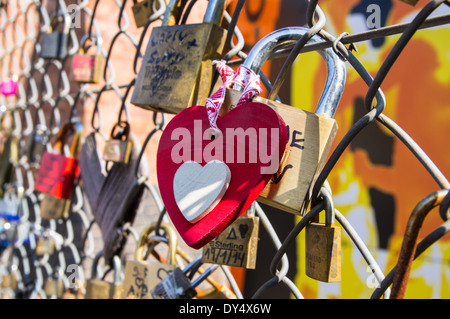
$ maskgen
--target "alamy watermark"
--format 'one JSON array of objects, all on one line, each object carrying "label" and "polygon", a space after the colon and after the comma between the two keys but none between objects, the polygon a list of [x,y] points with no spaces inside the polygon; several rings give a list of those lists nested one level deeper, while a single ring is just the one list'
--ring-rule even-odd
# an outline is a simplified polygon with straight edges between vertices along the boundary
[{"label": "alamy watermark", "polygon": [[369,6],[368,4],[366,11],[369,15],[367,17],[366,22],[368,29],[376,29],[381,28],[381,9],[379,5],[375,4],[370,4]]},{"label": "alamy watermark", "polygon": [[71,28],[81,28],[81,9],[80,5],[74,4],[70,4],[66,7],[67,9],[67,13],[70,19],[71,23]]},{"label": "alamy watermark", "polygon": [[[226,161],[226,163],[246,163],[250,164],[259,162],[268,166],[261,166],[260,170],[261,174],[274,174],[278,170],[279,164],[279,128],[270,128],[270,133],[268,128],[259,128],[258,131],[254,128],[250,127],[245,130],[242,128],[226,128],[224,132],[217,134],[213,140],[211,140],[212,129],[203,130],[201,120],[194,120],[194,129],[193,136],[187,128],[180,127],[173,130],[171,136],[171,141],[180,141],[173,146],[171,153],[171,158],[173,162],[177,164],[193,160],[198,163],[214,160]],[[203,148],[203,141],[211,141]],[[270,143],[270,152],[267,148]],[[224,143],[224,134],[226,143]]]}]

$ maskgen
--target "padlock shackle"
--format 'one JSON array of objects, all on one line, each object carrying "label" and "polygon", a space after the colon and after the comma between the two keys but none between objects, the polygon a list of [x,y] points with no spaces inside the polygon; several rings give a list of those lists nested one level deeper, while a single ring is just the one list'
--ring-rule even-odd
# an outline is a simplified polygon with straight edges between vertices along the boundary
[{"label": "padlock shackle", "polygon": [[53,14],[51,19],[50,20],[48,32],[50,33],[53,32],[53,24],[57,17],[62,16],[64,19],[64,26],[63,33],[64,33],[68,34],[70,30],[72,22],[72,21],[69,14],[61,9]]},{"label": "padlock shackle", "polygon": [[85,48],[85,44],[88,39],[92,41],[93,37],[95,39],[94,43],[97,48],[96,54],[101,54],[101,47],[103,43],[103,39],[100,34],[94,33],[87,33],[81,38],[80,43],[80,53],[84,54],[85,53],[88,51]]},{"label": "padlock shackle", "polygon": [[[327,69],[327,77],[324,89],[315,112],[318,114],[322,114],[328,117],[333,118],[342,95],[345,84],[346,76],[346,63],[334,52],[332,48],[327,48],[318,51],[326,63]],[[269,34],[256,43],[243,63],[243,65],[251,69],[258,75],[262,67],[272,54],[281,49],[293,47],[296,43],[309,29],[302,27],[287,27],[275,31]],[[323,39],[316,35],[308,41],[314,43],[323,42]],[[239,91],[243,88],[237,88]]]},{"label": "padlock shackle", "polygon": [[76,119],[74,123],[72,120],[67,123],[63,125],[56,135],[56,141],[52,148],[59,151],[62,153],[64,143],[66,138],[69,133],[73,132],[74,134],[70,150],[70,155],[77,158],[77,154],[82,144],[83,126],[81,122]]},{"label": "padlock shackle", "polygon": [[[167,6],[164,16],[162,24],[164,26],[176,25],[179,22],[184,9],[188,1],[186,0],[171,0]],[[204,17],[203,22],[209,22],[218,24],[222,21],[224,14],[226,4],[226,0],[209,0],[207,8]]]},{"label": "padlock shackle", "polygon": [[170,0],[170,1],[166,8],[162,23],[162,26],[170,26],[178,24],[180,20],[183,11],[188,1],[189,0]]},{"label": "padlock shackle", "polygon": [[[168,224],[164,223],[160,223],[160,228],[167,234],[168,238],[168,250],[167,263],[174,265],[176,264],[177,240],[177,235],[175,229]],[[144,229],[140,235],[136,248],[135,253],[135,260],[141,261],[145,260],[144,256],[144,252],[145,248],[149,246],[148,238],[153,231],[156,230],[156,224],[151,224]],[[149,253],[146,254],[148,257]]]},{"label": "padlock shackle", "polygon": [[226,0],[209,0],[207,8],[205,13],[203,22],[209,22],[213,23],[220,24],[223,18],[226,4]]},{"label": "padlock shackle", "polygon": [[[114,284],[119,284],[121,280],[121,270],[122,266],[121,261],[119,256],[115,255],[114,254],[113,258]],[[103,250],[99,250],[93,259],[92,263],[91,274],[91,280],[98,279],[100,279],[97,272],[98,270],[98,265],[99,261],[103,256]]]}]

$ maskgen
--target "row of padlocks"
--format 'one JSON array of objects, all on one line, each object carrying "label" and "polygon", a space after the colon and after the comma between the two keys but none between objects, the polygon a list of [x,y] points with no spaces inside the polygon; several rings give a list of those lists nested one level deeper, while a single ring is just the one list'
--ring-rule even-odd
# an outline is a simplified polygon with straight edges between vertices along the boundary
[{"label": "row of padlocks", "polygon": [[[257,267],[257,249],[260,219],[255,208],[256,202],[267,204],[287,213],[303,215],[311,200],[311,187],[325,162],[337,130],[337,123],[333,118],[345,85],[346,63],[330,48],[319,51],[327,66],[327,80],[315,114],[259,96],[262,90],[259,74],[264,63],[279,50],[292,47],[309,29],[301,27],[291,27],[277,30],[264,37],[252,48],[242,64],[233,69],[222,60],[227,32],[220,25],[225,11],[225,0],[209,0],[203,23],[192,25],[180,24],[182,12],[188,1],[172,0],[168,3],[149,1],[134,2],[133,10],[138,28],[143,26],[154,12],[166,6],[162,26],[153,28],[135,84],[130,103],[147,110],[175,115],[164,129],[157,149],[157,174],[159,193],[170,220],[150,225],[136,237],[135,258],[124,261],[119,257],[129,237],[126,227],[133,224],[145,190],[149,190],[148,171],[139,143],[132,133],[129,122],[123,121],[115,124],[103,150],[98,149],[98,131],[86,135],[79,118],[75,115],[62,125],[56,136],[49,137],[45,131],[35,130],[25,145],[20,146],[16,136],[8,134],[2,154],[0,173],[1,185],[15,185],[12,172],[23,149],[37,166],[33,187],[40,197],[39,206],[40,217],[44,220],[60,220],[68,218],[73,208],[76,185],[80,185],[101,232],[104,245],[94,258],[90,278],[86,280],[85,291],[65,290],[62,280],[51,279],[45,284],[46,296],[104,299],[117,298],[236,298],[239,293],[209,276],[223,265],[253,269]],[[306,274],[316,280],[331,282],[340,281],[340,228],[334,224],[332,199],[324,195],[319,201],[325,201],[326,218],[324,223],[315,220],[306,226]],[[72,79],[79,83],[97,83],[105,65],[100,49],[94,54],[88,53],[88,43],[99,48],[102,40],[95,34],[88,34],[80,40],[80,52],[72,57]],[[55,25],[63,17],[64,31],[50,30],[42,35],[40,57],[44,59],[63,59],[67,57],[70,25],[66,15],[57,13],[52,21]],[[18,186],[10,193],[3,187],[3,214],[12,225],[18,211],[14,201],[23,196]],[[43,236],[37,244],[38,256],[52,255],[55,245],[51,236]],[[18,79],[12,78],[2,84],[2,95],[15,96]],[[199,257],[191,258],[178,246],[178,235],[190,247],[201,252]],[[1,287],[15,289],[18,280],[11,271],[3,276]],[[99,271],[100,258],[113,274],[110,281]],[[155,250],[157,245],[166,247],[167,257]],[[311,43],[324,41],[318,36],[312,36]],[[217,71],[220,80],[213,81]]]}]

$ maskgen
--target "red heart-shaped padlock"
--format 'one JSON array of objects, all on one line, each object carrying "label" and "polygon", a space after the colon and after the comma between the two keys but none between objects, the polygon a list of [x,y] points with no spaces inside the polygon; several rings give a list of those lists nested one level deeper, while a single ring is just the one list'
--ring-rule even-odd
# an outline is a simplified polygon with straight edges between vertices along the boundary
[{"label": "red heart-shaped padlock", "polygon": [[[181,111],[169,122],[162,135],[159,143],[157,155],[157,177],[161,195],[163,201],[171,220],[181,236],[188,245],[196,249],[200,248],[217,236],[244,212],[256,199],[277,169],[287,143],[287,136],[286,125],[280,116],[270,107],[261,103],[249,102],[233,109],[223,116],[218,118],[216,124],[221,133],[217,138],[211,140],[211,128],[206,108],[202,106],[194,106]],[[180,210],[175,199],[174,190],[174,176],[178,169],[183,163],[192,160],[204,166],[213,160],[223,161],[228,167],[231,173],[231,179],[224,195],[213,209],[202,218],[194,223],[188,221]]]}]

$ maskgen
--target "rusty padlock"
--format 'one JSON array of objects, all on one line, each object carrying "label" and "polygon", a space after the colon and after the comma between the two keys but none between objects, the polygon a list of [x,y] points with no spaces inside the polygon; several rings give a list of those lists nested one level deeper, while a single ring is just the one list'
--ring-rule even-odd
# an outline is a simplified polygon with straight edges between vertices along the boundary
[{"label": "rusty padlock", "polygon": [[[103,160],[108,161],[117,162],[126,164],[128,163],[133,145],[132,141],[129,139],[130,129],[130,124],[126,121],[122,121],[115,124],[111,131],[110,139],[106,141],[103,154]],[[117,133],[115,132],[118,127],[122,129]]]},{"label": "rusty padlock", "polygon": [[204,18],[203,23],[186,25],[174,25],[178,20],[179,12],[187,0],[171,0],[166,10],[162,26],[153,29],[136,83],[131,100],[132,104],[146,109],[168,113],[176,113],[190,106],[204,103],[209,94],[212,85],[213,69],[211,61],[220,57],[224,46],[227,31],[219,26],[222,19],[225,7],[225,0],[210,0]]},{"label": "rusty padlock", "polygon": [[114,279],[112,283],[100,278],[98,273],[99,261],[103,256],[103,251],[99,251],[96,255],[93,260],[91,271],[91,279],[86,282],[86,288],[85,299],[120,299],[122,293],[121,288],[122,290],[121,280],[122,282],[122,266],[121,261],[119,256],[115,255],[113,258],[113,265]]},{"label": "rusty padlock", "polygon": [[[343,92],[346,79],[346,63],[330,48],[319,51],[327,66],[327,79],[321,97],[314,113],[310,112],[275,101],[257,96],[253,98],[253,102],[259,102],[267,104],[280,114],[286,124],[288,133],[288,145],[276,173],[258,197],[258,201],[291,213],[300,214],[310,194],[311,188],[325,162],[338,128],[336,122],[333,118]],[[287,27],[275,31],[266,36],[256,43],[243,63],[243,65],[258,74],[266,60],[279,49],[292,47],[309,29],[301,27]],[[227,90],[227,98],[221,111],[225,112],[236,104],[240,95],[241,88]],[[314,43],[324,41],[318,36],[313,36],[309,42]]]},{"label": "rusty padlock", "polygon": [[337,282],[341,281],[341,262],[342,258],[341,241],[341,228],[335,225],[335,216],[334,207],[331,196],[328,192],[322,191],[322,196],[325,203],[325,212],[326,214],[324,223],[319,223],[317,218],[305,227],[305,273],[310,278],[324,282]]},{"label": "rusty padlock", "polygon": [[[98,83],[100,79],[102,69],[104,62],[104,58],[101,49],[102,44],[103,40],[102,37],[96,34],[87,34],[82,37],[80,44],[80,52],[74,55],[72,61],[72,77],[75,82],[82,83]],[[96,40],[94,42],[97,49],[95,54],[87,54],[88,49],[93,45],[86,47],[86,42],[89,38],[92,42],[92,38]]]},{"label": "rusty padlock", "polygon": [[152,299],[150,292],[153,287],[158,284],[161,279],[176,267],[177,239],[177,235],[175,229],[170,225],[162,222],[160,228],[168,235],[168,254],[166,263],[155,261],[150,262],[146,260],[150,254],[155,252],[152,245],[159,241],[156,239],[148,239],[149,235],[156,229],[156,224],[152,224],[145,229],[140,235],[135,252],[134,260],[127,260],[125,270],[125,276],[123,282],[122,298],[127,299]]}]

